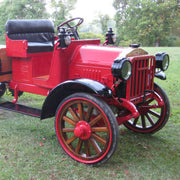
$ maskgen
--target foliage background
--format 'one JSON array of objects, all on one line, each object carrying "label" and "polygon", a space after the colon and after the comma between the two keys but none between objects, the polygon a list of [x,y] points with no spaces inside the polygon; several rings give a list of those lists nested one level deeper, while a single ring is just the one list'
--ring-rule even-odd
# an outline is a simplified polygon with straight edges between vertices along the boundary
[{"label": "foliage background", "polygon": [[[112,4],[114,7],[116,13],[114,19],[110,18],[108,14],[98,14],[96,18],[92,19],[92,23],[82,25],[80,29],[81,34],[81,38],[95,38],[100,37],[104,42],[104,37],[108,27],[112,27],[116,30],[117,38],[116,46],[127,46],[132,43],[139,43],[143,46],[180,46],[180,0],[112,0]],[[0,44],[5,44],[5,39],[4,35],[5,31],[5,24],[8,19],[39,19],[46,18],[51,19],[54,23],[55,27],[64,21],[72,17],[71,13],[75,6],[78,0],[52,0],[48,1],[44,0],[20,0],[16,1],[10,0],[4,0],[0,2]],[[48,9],[47,6],[47,1],[48,2]]]},{"label": "foliage background", "polygon": [[[140,42],[144,46],[176,46],[177,40],[179,40],[179,25],[180,21],[179,6],[180,5],[178,0],[114,0],[113,4],[116,10],[115,20],[118,33],[124,40],[130,40]],[[176,44],[175,42],[176,39]]]}]

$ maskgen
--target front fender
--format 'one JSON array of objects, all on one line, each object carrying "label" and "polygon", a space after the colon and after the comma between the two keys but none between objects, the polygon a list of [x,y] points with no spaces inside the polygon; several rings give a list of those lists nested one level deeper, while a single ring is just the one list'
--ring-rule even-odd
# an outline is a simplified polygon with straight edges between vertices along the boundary
[{"label": "front fender", "polygon": [[112,90],[106,86],[101,83],[100,82],[89,79],[86,79],[82,78],[84,79],[79,79],[69,80],[62,83],[55,87],[49,94],[46,98],[43,105],[41,115],[41,119],[43,119],[55,116],[55,113],[58,106],[61,101],[66,97],[74,93],[79,92],[85,92],[93,94],[96,94],[105,97],[112,97]]}]

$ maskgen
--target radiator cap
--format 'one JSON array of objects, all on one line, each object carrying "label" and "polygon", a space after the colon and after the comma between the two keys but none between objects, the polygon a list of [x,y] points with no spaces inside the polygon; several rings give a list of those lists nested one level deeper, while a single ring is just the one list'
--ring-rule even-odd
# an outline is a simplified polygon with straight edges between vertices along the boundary
[{"label": "radiator cap", "polygon": [[129,47],[135,48],[139,48],[140,46],[140,44],[130,44]]}]

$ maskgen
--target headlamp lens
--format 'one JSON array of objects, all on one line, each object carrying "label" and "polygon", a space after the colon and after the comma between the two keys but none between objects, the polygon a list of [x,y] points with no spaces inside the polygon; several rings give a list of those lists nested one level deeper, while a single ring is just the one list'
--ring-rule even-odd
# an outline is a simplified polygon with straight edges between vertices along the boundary
[{"label": "headlamp lens", "polygon": [[124,61],[123,65],[122,66],[121,73],[124,80],[128,80],[131,75],[131,69],[132,71],[131,64],[129,61]]},{"label": "headlamp lens", "polygon": [[169,63],[169,56],[167,54],[163,57],[162,66],[163,71],[166,71],[168,69]]},{"label": "headlamp lens", "polygon": [[117,38],[115,34],[112,36],[113,43],[115,43]]},{"label": "headlamp lens", "polygon": [[65,43],[68,47],[71,43],[71,37],[69,35],[65,37]]}]

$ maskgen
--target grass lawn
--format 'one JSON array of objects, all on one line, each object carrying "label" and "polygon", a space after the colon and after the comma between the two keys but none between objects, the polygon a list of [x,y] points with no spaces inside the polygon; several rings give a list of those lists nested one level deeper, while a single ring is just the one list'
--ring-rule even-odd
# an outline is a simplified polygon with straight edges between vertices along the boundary
[{"label": "grass lawn", "polygon": [[[160,51],[169,53],[171,60],[170,67],[166,73],[167,77],[167,81],[163,81],[156,79],[155,81],[163,87],[167,93],[170,100],[171,108],[171,116],[166,126],[154,135],[143,135],[131,132],[123,126],[120,126],[119,141],[116,151],[109,161],[99,167],[95,168],[75,162],[65,154],[58,143],[54,129],[54,118],[41,121],[39,119],[7,111],[0,110],[0,180],[43,180],[76,179],[80,180],[84,179],[88,180],[95,179],[128,179],[141,179],[164,180],[168,179],[173,180],[180,179],[180,106],[180,47],[176,48],[144,48],[149,52],[154,54]],[[19,100],[19,101],[34,107],[40,107],[45,97],[33,95],[25,93]],[[12,97],[6,95],[1,98],[1,101],[12,100]]]}]

